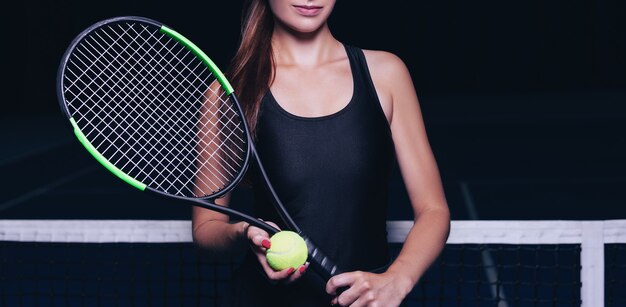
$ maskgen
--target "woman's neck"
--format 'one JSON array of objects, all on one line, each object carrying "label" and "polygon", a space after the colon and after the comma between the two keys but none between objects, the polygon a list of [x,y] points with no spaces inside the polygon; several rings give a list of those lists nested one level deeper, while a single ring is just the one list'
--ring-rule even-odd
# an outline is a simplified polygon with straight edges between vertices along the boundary
[{"label": "woman's neck", "polygon": [[272,37],[272,46],[275,60],[277,65],[308,67],[314,67],[333,60],[336,56],[338,47],[341,47],[341,43],[334,38],[326,24],[316,31],[311,33],[296,33],[280,26],[275,27]]}]

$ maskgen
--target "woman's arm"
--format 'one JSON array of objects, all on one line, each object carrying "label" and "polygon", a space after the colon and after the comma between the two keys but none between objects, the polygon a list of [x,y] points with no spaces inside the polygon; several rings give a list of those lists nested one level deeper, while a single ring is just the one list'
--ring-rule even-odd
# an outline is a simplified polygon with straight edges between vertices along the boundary
[{"label": "woman's arm", "polygon": [[450,218],[438,168],[429,143],[418,100],[409,72],[399,58],[394,56],[389,61],[390,69],[394,69],[397,79],[392,86],[393,114],[391,122],[391,128],[399,166],[408,194],[414,214],[414,225],[410,230],[400,253],[388,271],[409,278],[414,286],[424,272],[438,256],[443,248],[449,234]]},{"label": "woman's arm", "polygon": [[[199,248],[208,252],[207,254],[217,259],[244,252],[246,247],[250,247],[258,259],[267,276],[271,280],[284,280],[292,283],[304,273],[308,265],[301,266],[297,271],[287,269],[279,272],[273,271],[267,262],[265,255],[266,249],[270,248],[271,243],[267,232],[246,222],[231,222],[229,216],[225,214],[199,207],[192,207],[192,234],[194,242]],[[206,195],[205,191],[214,191],[223,187],[214,183],[222,183],[222,178],[211,178],[222,166],[218,159],[213,159],[207,154],[213,152],[220,152],[215,148],[207,150],[201,147],[217,147],[219,142],[206,140],[198,143],[202,163],[198,165],[200,172],[203,176],[196,181],[194,193],[199,196]],[[214,82],[205,93],[205,102],[201,110],[202,113],[213,114],[217,113],[222,105],[221,92],[218,82]],[[203,136],[213,136],[220,135],[218,131],[210,131],[211,127],[216,130],[217,125],[201,122],[214,118],[210,116],[201,116],[201,121],[198,128]],[[230,199],[230,192],[227,195],[215,201],[217,205],[228,206]],[[278,228],[273,222],[267,222]]]},{"label": "woman's arm", "polygon": [[[225,173],[220,159],[211,156],[213,152],[220,156],[219,139],[220,134],[218,122],[212,114],[218,114],[223,103],[221,96],[222,90],[218,82],[213,82],[206,91],[204,95],[204,102],[200,111],[199,121],[197,125],[198,133],[202,138],[197,144],[197,151],[200,155],[197,161],[198,174],[194,184],[194,194],[200,197],[222,189],[223,178],[219,174]],[[192,228],[193,240],[200,248],[210,251],[210,255],[223,256],[224,253],[242,250],[240,246],[244,246],[247,224],[243,222],[231,224],[228,215],[198,207],[192,207]],[[224,197],[216,200],[215,203],[221,206],[228,206],[230,198],[230,193]]]},{"label": "woman's arm", "polygon": [[[274,271],[269,265],[265,257],[265,250],[270,247],[270,242],[268,233],[262,229],[252,226],[246,222],[230,223],[228,215],[206,209],[193,206],[192,217],[193,242],[202,249],[217,258],[222,258],[229,255],[245,252],[245,248],[251,248],[255,254],[261,266],[265,272],[269,280],[274,281],[281,281],[288,283],[295,281],[303,275],[308,267],[308,264],[301,266],[298,270],[288,269],[281,271]],[[229,195],[215,202],[220,205],[228,205]],[[277,225],[269,221],[268,222],[277,228]]]},{"label": "woman's arm", "polygon": [[[211,254],[222,256],[229,253],[235,253],[243,251],[246,245],[246,230],[248,223],[244,222],[230,223],[229,217],[225,214],[194,206],[192,209],[192,231],[194,243],[202,249],[212,252]],[[228,194],[227,196],[216,201],[217,204],[227,206],[230,198]]]},{"label": "woman's arm", "polygon": [[414,224],[408,234],[400,253],[385,273],[377,274],[362,272],[353,272],[337,275],[329,281],[327,291],[332,294],[338,287],[351,286],[332,302],[342,305],[358,306],[372,304],[399,305],[419,280],[422,275],[435,260],[445,245],[449,233],[450,217],[437,165],[428,140],[417,96],[408,70],[403,62],[396,56],[386,52],[370,51],[366,55],[373,80],[383,108],[390,124],[398,163],[408,194],[414,214]]}]

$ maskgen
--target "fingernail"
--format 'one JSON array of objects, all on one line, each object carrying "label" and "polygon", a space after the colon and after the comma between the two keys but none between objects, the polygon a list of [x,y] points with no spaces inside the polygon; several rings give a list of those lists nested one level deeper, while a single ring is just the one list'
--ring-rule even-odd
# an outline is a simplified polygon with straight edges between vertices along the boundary
[{"label": "fingernail", "polygon": [[307,268],[306,266],[301,266],[299,269],[299,270],[301,274],[306,272]]},{"label": "fingernail", "polygon": [[289,268],[288,273],[288,274],[292,274],[295,270],[294,268]]},{"label": "fingernail", "polygon": [[269,249],[271,246],[271,244],[269,240],[265,239],[262,242],[262,246],[267,249]]}]

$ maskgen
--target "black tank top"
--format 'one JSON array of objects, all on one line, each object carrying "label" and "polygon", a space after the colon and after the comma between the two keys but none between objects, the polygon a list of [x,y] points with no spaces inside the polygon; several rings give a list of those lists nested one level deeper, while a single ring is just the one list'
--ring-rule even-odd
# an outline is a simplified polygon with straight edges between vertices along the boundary
[{"label": "black tank top", "polygon": [[[386,217],[389,181],[394,160],[394,150],[389,125],[383,112],[369,73],[364,55],[360,49],[350,46],[346,46],[353,79],[353,96],[347,105],[338,112],[322,117],[299,117],[288,112],[279,105],[270,91],[264,98],[257,128],[257,149],[271,182],[294,220],[307,235],[346,270],[371,270],[384,265],[388,262],[386,231]],[[257,211],[261,215],[278,221],[271,205],[265,197],[257,197]]]},{"label": "black tank top", "polygon": [[[334,114],[313,118],[297,116],[286,111],[278,104],[270,91],[263,98],[257,126],[257,149],[271,182],[285,206],[296,223],[324,252],[338,263],[344,271],[361,270],[372,271],[387,265],[389,261],[386,226],[388,194],[388,187],[395,156],[391,132],[371,79],[362,49],[346,45],[353,81],[353,96],[346,106]],[[256,193],[255,211],[258,217],[275,222],[284,227],[265,193]],[[278,291],[278,296],[284,296],[295,291]],[[301,291],[309,291],[312,286],[303,286]],[[290,305],[294,304],[294,298],[289,298]],[[326,298],[321,298],[326,303],[331,302]],[[314,273],[309,271],[306,276]]]}]

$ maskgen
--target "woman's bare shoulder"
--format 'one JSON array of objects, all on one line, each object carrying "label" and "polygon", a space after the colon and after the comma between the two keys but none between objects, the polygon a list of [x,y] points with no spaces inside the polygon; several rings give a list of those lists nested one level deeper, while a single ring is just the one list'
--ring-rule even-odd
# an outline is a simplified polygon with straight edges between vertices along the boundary
[{"label": "woman's bare shoulder", "polygon": [[378,50],[371,50],[363,49],[363,52],[366,58],[367,63],[371,73],[384,73],[382,74],[391,73],[402,73],[407,71],[406,65],[400,57],[393,53],[388,51]]},{"label": "woman's bare shoulder", "polygon": [[397,55],[391,52],[378,50],[365,50],[364,48],[363,52],[365,56],[370,74],[375,83],[380,87],[382,91],[394,91],[393,89],[400,83],[410,82],[411,78],[410,73],[404,61]]},{"label": "woman's bare shoulder", "polygon": [[363,50],[371,77],[380,95],[385,96],[389,98],[389,102],[393,101],[392,97],[396,96],[400,93],[412,90],[412,81],[410,73],[404,61],[398,56],[392,52],[376,50]]}]

